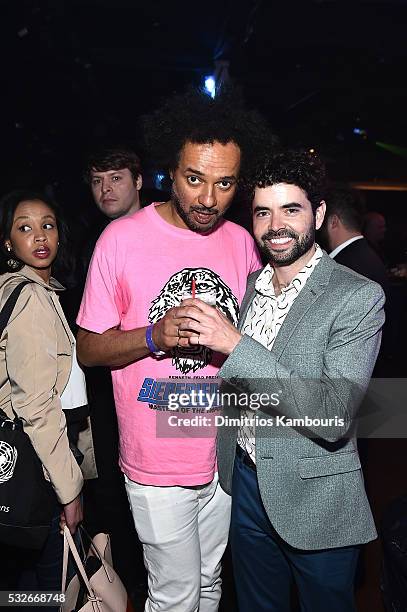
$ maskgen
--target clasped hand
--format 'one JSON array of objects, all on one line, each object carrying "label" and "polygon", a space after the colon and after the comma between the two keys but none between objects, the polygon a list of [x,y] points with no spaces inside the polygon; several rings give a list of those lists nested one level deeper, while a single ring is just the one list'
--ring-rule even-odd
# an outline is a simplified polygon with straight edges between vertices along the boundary
[{"label": "clasped hand", "polygon": [[190,346],[203,345],[215,351],[228,355],[230,354],[241,339],[241,334],[221,311],[215,307],[208,305],[196,297],[195,299],[184,300],[177,313],[177,317],[179,332],[179,346]]},{"label": "clasped hand", "polygon": [[213,350],[227,355],[231,353],[241,338],[241,334],[221,311],[214,307],[208,305],[199,299],[185,299],[180,306],[169,309],[163,318],[153,325],[153,343],[162,350],[169,350],[177,346],[184,347],[203,345]]}]

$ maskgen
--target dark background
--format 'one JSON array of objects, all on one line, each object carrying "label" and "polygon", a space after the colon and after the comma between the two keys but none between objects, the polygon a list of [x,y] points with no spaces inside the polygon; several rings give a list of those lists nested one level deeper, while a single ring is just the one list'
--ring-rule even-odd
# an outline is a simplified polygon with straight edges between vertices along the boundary
[{"label": "dark background", "polygon": [[[136,119],[141,113],[151,111],[169,93],[182,90],[188,83],[203,84],[203,77],[214,72],[216,60],[229,60],[229,76],[242,85],[248,104],[263,111],[284,144],[312,147],[327,159],[333,178],[349,181],[374,181],[407,182],[407,158],[378,146],[377,142],[407,148],[405,83],[407,64],[406,30],[407,4],[404,0],[363,1],[299,0],[206,0],[198,3],[182,0],[1,0],[1,44],[2,110],[0,119],[2,191],[26,183],[55,183],[69,207],[78,208],[86,195],[80,177],[84,153],[98,143],[122,142],[137,147]],[[401,209],[406,204],[404,192],[393,192],[389,199]],[[356,135],[353,129],[365,130],[366,134]],[[378,198],[377,208],[383,207],[383,198]]]},{"label": "dark background", "polygon": [[[215,73],[226,61],[229,77],[241,86],[248,104],[264,113],[283,144],[311,148],[324,157],[333,180],[369,187],[362,191],[367,208],[385,213],[387,223],[388,265],[407,259],[407,134],[405,82],[407,71],[407,0],[207,0],[199,3],[183,0],[0,0],[1,20],[1,67],[0,162],[2,181],[0,195],[13,187],[50,187],[66,212],[76,238],[82,243],[98,215],[81,175],[87,152],[98,146],[123,144],[138,149],[137,117],[156,108],[166,96],[183,90],[189,83],[202,86],[205,76]],[[154,188],[154,162],[144,158],[144,186]],[[247,225],[251,214],[235,205],[229,216]],[[148,203],[152,196],[144,189],[143,200]]]},{"label": "dark background", "polygon": [[[138,149],[137,118],[156,107],[167,96],[191,84],[202,85],[204,77],[214,72],[221,61],[227,61],[230,77],[242,86],[248,105],[264,112],[283,144],[312,148],[326,160],[333,179],[365,186],[363,193],[368,208],[385,213],[388,226],[387,241],[393,244],[393,263],[407,258],[407,102],[405,97],[407,68],[407,0],[281,0],[207,0],[200,2],[177,0],[0,0],[1,30],[0,195],[15,187],[34,186],[51,188],[67,212],[76,233],[92,233],[89,220],[96,210],[81,177],[85,153],[97,145],[122,143]],[[400,471],[400,457],[405,457],[404,440],[390,442],[394,451],[384,464],[381,452],[370,457],[373,503],[377,517],[396,491],[405,490]],[[361,611],[382,610],[380,590],[380,544],[375,542],[366,549],[367,569],[357,596]],[[234,609],[230,565],[226,561],[224,609]],[[153,186],[154,165],[145,159],[147,185]]]}]

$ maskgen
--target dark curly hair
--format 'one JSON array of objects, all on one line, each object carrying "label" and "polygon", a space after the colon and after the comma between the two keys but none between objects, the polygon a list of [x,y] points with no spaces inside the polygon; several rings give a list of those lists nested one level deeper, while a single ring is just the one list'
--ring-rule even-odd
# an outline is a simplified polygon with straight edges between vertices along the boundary
[{"label": "dark curly hair", "polygon": [[88,155],[84,172],[84,178],[86,183],[90,184],[91,180],[91,174],[92,170],[103,172],[128,168],[132,175],[134,183],[136,182],[141,173],[141,163],[138,155],[129,149],[120,147],[116,148],[106,148],[100,149]]},{"label": "dark curly hair", "polygon": [[319,207],[321,200],[324,200],[326,191],[327,181],[325,163],[316,155],[304,150],[286,150],[265,156],[248,180],[252,193],[257,186],[261,188],[270,186],[280,183],[285,183],[294,185],[301,188],[305,192],[314,212]]},{"label": "dark curly hair", "polygon": [[261,150],[266,146],[270,149],[278,141],[259,112],[246,109],[240,90],[233,86],[229,85],[222,88],[213,99],[203,90],[191,87],[183,94],[178,94],[166,100],[163,106],[151,114],[141,117],[141,125],[146,153],[158,168],[164,171],[173,171],[178,167],[180,153],[186,142],[201,144],[219,142],[223,144],[233,142],[241,149],[241,175],[245,176],[256,162]]},{"label": "dark curly hair", "polygon": [[[5,246],[5,242],[10,239],[10,235],[13,223],[15,211],[20,202],[37,200],[41,201],[49,207],[55,215],[57,223],[59,242],[57,257],[53,263],[52,268],[53,275],[59,280],[68,286],[72,284],[73,264],[73,260],[69,246],[69,230],[63,218],[59,207],[55,201],[46,194],[38,191],[30,190],[13,190],[2,197],[0,201],[0,274],[12,271],[18,271],[24,266],[23,262],[18,260],[14,253],[9,253]],[[11,270],[7,263],[11,256],[19,264]]]}]

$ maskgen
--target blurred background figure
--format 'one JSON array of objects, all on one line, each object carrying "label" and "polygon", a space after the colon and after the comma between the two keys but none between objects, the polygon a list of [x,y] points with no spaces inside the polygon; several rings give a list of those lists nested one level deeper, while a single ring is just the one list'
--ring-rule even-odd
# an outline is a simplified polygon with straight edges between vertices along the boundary
[{"label": "blurred background figure", "polygon": [[[337,188],[329,191],[326,198],[327,210],[321,236],[332,258],[339,263],[346,266],[380,284],[386,295],[385,311],[386,315],[386,322],[383,328],[381,347],[373,375],[378,379],[400,375],[403,371],[403,358],[401,344],[398,340],[404,333],[402,310],[405,298],[391,278],[381,257],[386,229],[386,221],[381,213],[373,212],[364,213],[364,205],[358,192],[347,188]],[[402,486],[395,470],[403,441],[370,437],[366,439],[358,439],[358,447],[363,467],[367,492],[376,523],[380,524],[386,504],[401,492]],[[381,541],[370,543],[361,558],[358,578],[360,583],[364,582],[371,573],[371,560],[380,558],[380,549]],[[377,380],[374,389],[380,389],[381,381]],[[364,235],[366,229],[370,238],[369,242]],[[369,410],[368,401],[365,405],[366,415]]]},{"label": "blurred background figure", "polygon": [[90,186],[95,203],[102,213],[111,220],[121,217],[130,215],[140,209],[140,199],[139,194],[142,184],[140,160],[134,152],[127,149],[104,149],[90,156],[85,171],[85,180]]},{"label": "blurred background figure", "polygon": [[95,216],[93,226],[90,233],[84,237],[80,255],[81,272],[83,276],[81,290],[83,289],[87,271],[95,244],[101,233],[111,220],[130,215],[140,209],[140,190],[142,186],[141,163],[137,154],[127,147],[99,149],[88,156],[84,172],[84,180],[90,188],[93,200],[100,214]]},{"label": "blurred background figure", "polygon": [[371,235],[375,235],[377,247],[382,244],[385,234],[385,219],[380,213],[368,213],[364,216],[364,205],[357,191],[347,188],[342,187],[332,189],[328,192],[326,200],[327,210],[322,230],[322,237],[331,257],[337,262],[350,268],[356,272],[380,284],[385,292],[386,298],[385,310],[386,314],[386,322],[383,328],[381,348],[374,372],[374,376],[391,376],[391,355],[392,335],[395,331],[393,305],[389,276],[384,263],[377,251],[371,245],[363,234],[364,220],[371,217],[371,227],[376,227],[376,232],[372,231]]},{"label": "blurred background figure", "polygon": [[[390,307],[390,284],[386,268],[382,260],[366,239],[362,232],[364,211],[362,201],[354,190],[343,187],[329,190],[326,200],[326,213],[324,223],[321,232],[322,239],[330,255],[335,261],[376,282],[381,286],[386,296],[386,321],[383,331],[381,348],[374,372],[374,376],[385,376],[388,369],[385,364],[389,357],[390,347],[389,328],[391,327],[389,319]],[[385,233],[376,232],[382,242]],[[377,213],[371,213],[377,216],[383,218]]]},{"label": "blurred background figure", "polygon": [[[84,489],[84,524],[92,535],[98,532],[106,532],[111,534],[112,551],[115,568],[132,596],[144,573],[141,550],[131,514],[124,486],[123,476],[118,466],[118,432],[110,369],[104,367],[84,368],[86,378],[98,476],[97,480],[89,482]],[[140,190],[142,185],[141,164],[138,155],[127,147],[101,149],[89,155],[84,172],[85,181],[89,186],[97,209],[93,225],[84,236],[78,255],[77,285],[64,302],[64,307],[69,314],[70,322],[75,320],[84,288],[87,271],[97,239],[110,221],[133,214],[140,209]]]},{"label": "blurred background figure", "polygon": [[395,277],[401,279],[407,280],[407,263],[401,263],[396,266],[390,270],[391,274]]},{"label": "blurred background figure", "polygon": [[385,262],[384,243],[386,231],[386,222],[385,218],[381,213],[374,211],[369,211],[364,215],[363,224],[363,234],[371,246],[381,258]]},{"label": "blurred background figure", "polygon": [[[355,191],[344,188],[330,190],[326,198],[327,210],[323,229],[330,255],[336,262],[346,266],[381,285],[387,296],[388,290],[388,276],[384,263],[369,243],[362,231],[363,225],[363,204]],[[383,232],[380,242],[385,237]]]}]

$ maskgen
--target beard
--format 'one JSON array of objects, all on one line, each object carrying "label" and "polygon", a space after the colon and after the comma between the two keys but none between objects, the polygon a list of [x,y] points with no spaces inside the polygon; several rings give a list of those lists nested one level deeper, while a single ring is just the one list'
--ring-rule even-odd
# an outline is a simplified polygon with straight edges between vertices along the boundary
[{"label": "beard", "polygon": [[[271,230],[262,236],[258,244],[261,251],[273,266],[288,266],[292,264],[311,249],[315,242],[315,230],[312,224],[304,234],[298,234],[291,229],[282,229],[277,231]],[[294,244],[285,250],[278,251],[274,251],[264,242],[275,238],[283,238],[288,236],[294,240]]]},{"label": "beard", "polygon": [[[174,188],[172,186],[171,199],[178,215],[190,230],[200,233],[204,233],[208,232],[214,228],[220,220],[226,210],[221,213],[215,208],[213,208],[209,211],[204,206],[194,205],[190,205],[188,212],[184,207]],[[191,214],[193,211],[200,213],[207,214],[211,213],[211,218],[207,224],[203,225],[195,222]]]}]

